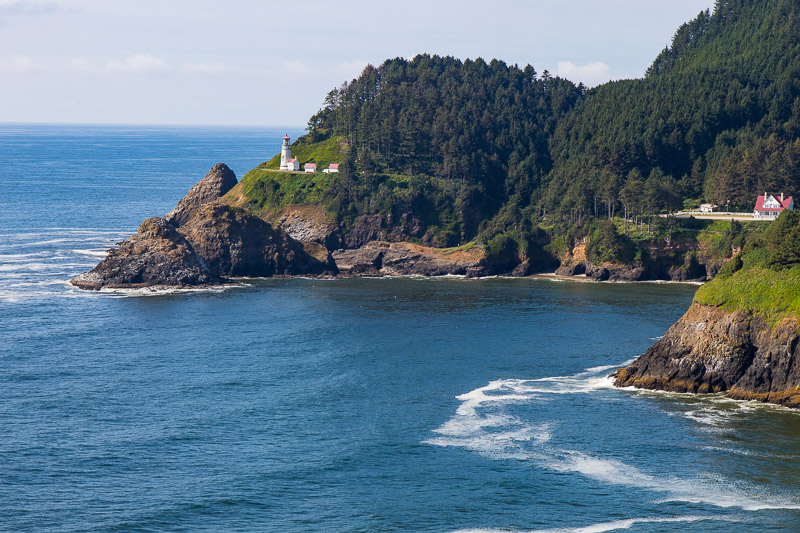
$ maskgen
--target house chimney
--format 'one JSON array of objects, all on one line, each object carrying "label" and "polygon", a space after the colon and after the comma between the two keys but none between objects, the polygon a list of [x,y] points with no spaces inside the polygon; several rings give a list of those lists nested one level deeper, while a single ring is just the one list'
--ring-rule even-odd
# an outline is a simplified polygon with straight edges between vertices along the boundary
[{"label": "house chimney", "polygon": [[782,191],[781,196],[781,203],[783,203],[784,199],[784,194]]}]

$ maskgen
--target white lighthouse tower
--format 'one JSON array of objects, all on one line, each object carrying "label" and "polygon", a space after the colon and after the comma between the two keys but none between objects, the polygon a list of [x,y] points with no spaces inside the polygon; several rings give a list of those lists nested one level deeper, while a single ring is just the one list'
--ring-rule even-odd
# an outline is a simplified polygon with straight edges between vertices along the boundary
[{"label": "white lighthouse tower", "polygon": [[291,156],[290,139],[287,133],[283,139],[283,142],[281,156],[280,170],[290,170],[289,163],[292,158]]}]

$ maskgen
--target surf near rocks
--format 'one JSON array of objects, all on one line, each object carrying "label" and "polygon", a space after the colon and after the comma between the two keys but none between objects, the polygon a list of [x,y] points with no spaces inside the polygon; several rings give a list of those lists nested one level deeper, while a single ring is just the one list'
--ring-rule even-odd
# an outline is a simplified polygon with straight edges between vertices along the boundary
[{"label": "surf near rocks", "polygon": [[789,318],[771,326],[757,313],[742,311],[731,312],[715,307],[693,303],[685,315],[641,357],[615,374],[615,385],[673,392],[706,393],[726,392],[733,399],[764,401],[800,409],[800,366],[795,364],[800,358],[800,322]]}]

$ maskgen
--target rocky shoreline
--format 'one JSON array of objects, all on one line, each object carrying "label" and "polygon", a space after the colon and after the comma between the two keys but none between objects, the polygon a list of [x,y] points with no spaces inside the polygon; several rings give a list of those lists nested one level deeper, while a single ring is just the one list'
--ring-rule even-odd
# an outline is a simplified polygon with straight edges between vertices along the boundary
[{"label": "rocky shoreline", "polygon": [[687,312],[665,335],[632,364],[617,371],[614,377],[616,386],[684,393],[726,393],[729,398],[773,403],[793,408],[800,408],[800,333],[800,322],[796,319],[785,319],[776,324],[769,324],[758,314],[741,311],[729,312],[716,307],[693,303]]},{"label": "rocky shoreline", "polygon": [[161,287],[189,287],[228,283],[234,277],[308,276],[330,277],[389,276],[463,276],[470,278],[502,275],[518,278],[549,273],[564,279],[603,281],[704,281],[708,270],[674,267],[674,256],[662,261],[657,256],[646,264],[623,265],[611,264],[593,265],[580,253],[571,255],[555,270],[552,262],[523,257],[516,261],[490,261],[479,246],[444,249],[401,241],[402,236],[388,231],[383,220],[361,217],[351,232],[344,234],[338,225],[328,220],[319,206],[294,206],[277,213],[259,214],[252,211],[233,172],[225,164],[216,164],[164,218],[154,217],[143,222],[136,234],[120,243],[94,269],[71,280],[73,285],[82,289]]},{"label": "rocky shoreline", "polygon": [[[236,283],[230,278],[288,276],[318,277],[401,276],[461,276],[471,278],[495,275],[527,276],[588,281],[646,281],[659,271],[650,265],[594,265],[579,254],[553,272],[542,272],[539,264],[529,259],[513,266],[488,263],[481,247],[471,246],[452,249],[439,249],[406,242],[369,241],[356,248],[330,250],[330,246],[346,241],[335,236],[335,227],[321,219],[318,213],[306,213],[296,210],[280,218],[274,225],[230,201],[230,193],[238,183],[230,168],[219,163],[164,217],[153,217],[143,221],[136,234],[121,242],[95,268],[70,280],[73,285],[84,290],[159,288],[190,288]],[[763,401],[800,409],[800,366],[794,363],[800,359],[800,320],[786,320],[771,326],[757,313],[731,312],[694,302],[685,315],[637,361],[615,373],[615,386],[693,393],[726,393],[730,398]],[[687,275],[668,275],[672,281],[690,281]],[[680,274],[692,273],[691,269],[679,268]],[[303,242],[291,236],[308,239]]]},{"label": "rocky shoreline", "polygon": [[152,217],[142,223],[136,234],[121,242],[93,269],[72,279],[71,284],[83,290],[194,287],[233,283],[231,278],[246,277],[301,276],[305,277],[418,275],[429,276],[463,275],[469,277],[477,277],[494,273],[483,262],[482,250],[447,252],[410,243],[369,242],[356,249],[329,249],[341,243],[332,224],[317,221],[300,211],[285,214],[273,225],[225,198],[238,184],[233,172],[225,164],[216,164],[165,217]]},{"label": "rocky shoreline", "polygon": [[226,165],[218,164],[193,188],[165,218],[153,217],[143,222],[136,234],[121,242],[94,269],[71,280],[72,285],[88,290],[153,287],[187,287],[213,285],[229,282],[231,277],[309,276],[335,275],[336,268],[328,254],[320,259],[307,252],[303,246],[285,233],[241,208],[231,206],[219,200],[236,184],[236,178]]}]

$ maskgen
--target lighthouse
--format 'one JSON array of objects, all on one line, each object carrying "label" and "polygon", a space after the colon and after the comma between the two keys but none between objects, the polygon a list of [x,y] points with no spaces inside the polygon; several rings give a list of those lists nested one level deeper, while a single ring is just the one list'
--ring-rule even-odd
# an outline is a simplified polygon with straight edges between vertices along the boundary
[{"label": "lighthouse", "polygon": [[289,163],[292,159],[291,155],[290,138],[287,133],[283,139],[283,142],[281,154],[281,159],[280,170],[289,171],[290,167]]}]

